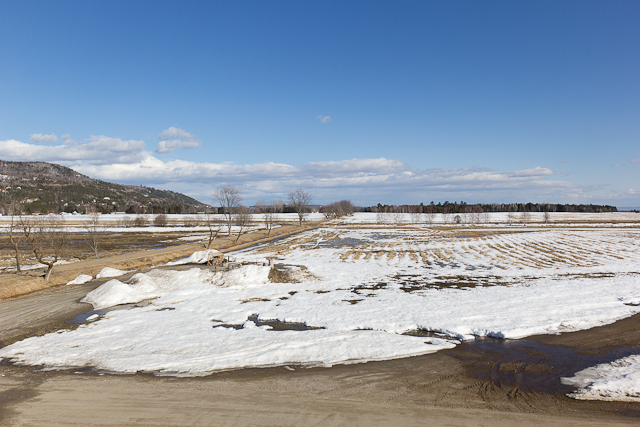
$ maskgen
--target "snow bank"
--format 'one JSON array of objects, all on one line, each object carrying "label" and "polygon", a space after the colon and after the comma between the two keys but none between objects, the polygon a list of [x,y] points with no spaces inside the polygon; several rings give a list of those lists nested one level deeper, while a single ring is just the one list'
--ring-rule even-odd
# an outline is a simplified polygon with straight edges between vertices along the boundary
[{"label": "snow bank", "polygon": [[139,273],[134,275],[127,283],[114,279],[107,282],[87,294],[81,301],[92,304],[95,309],[102,309],[122,304],[135,303],[149,299],[158,298],[168,291],[177,289],[189,282],[199,275],[201,270],[195,268],[185,272],[180,273],[164,270],[153,270],[147,273]]},{"label": "snow bank", "polygon": [[133,270],[125,271],[109,267],[105,267],[96,275],[96,279],[104,278],[108,278],[121,276],[130,272],[135,271]]},{"label": "snow bank", "polygon": [[102,309],[122,304],[135,303],[145,300],[158,298],[172,291],[190,286],[194,283],[206,283],[220,287],[237,286],[241,287],[249,283],[255,285],[264,284],[268,282],[269,267],[246,265],[228,272],[215,273],[195,268],[182,272],[167,270],[152,270],[147,273],[137,273],[127,283],[114,279],[107,282],[87,294],[81,301],[92,304],[95,309]]},{"label": "snow bank", "polygon": [[213,276],[212,283],[219,287],[234,287],[237,289],[242,289],[248,286],[264,285],[269,281],[268,276],[270,271],[270,267],[254,265],[247,265]]},{"label": "snow bank", "polygon": [[173,261],[167,263],[166,265],[170,266],[174,265],[195,264],[206,264],[207,262],[215,257],[224,256],[223,252],[213,249],[206,249],[208,250],[194,252],[193,254],[188,257]]},{"label": "snow bank", "polygon": [[584,400],[614,400],[640,402],[640,355],[633,355],[610,363],[597,365],[578,372],[572,377],[562,379],[563,384],[571,385],[579,388],[579,390],[568,395],[573,398]]},{"label": "snow bank", "polygon": [[89,275],[83,274],[82,274],[78,276],[73,280],[68,282],[67,285],[74,285],[83,284],[93,280],[93,277]]}]

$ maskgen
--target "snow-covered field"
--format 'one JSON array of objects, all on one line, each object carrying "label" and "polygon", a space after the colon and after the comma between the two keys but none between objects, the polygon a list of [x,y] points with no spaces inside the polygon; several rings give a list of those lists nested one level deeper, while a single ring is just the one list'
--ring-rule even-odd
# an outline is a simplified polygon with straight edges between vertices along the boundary
[{"label": "snow-covered field", "polygon": [[473,214],[469,213],[435,214],[383,213],[359,213],[342,220],[354,224],[367,224],[410,225],[417,224],[438,226],[465,227],[494,227],[498,225],[512,227],[551,227],[561,225],[565,227],[569,226],[576,227],[638,227],[640,223],[640,213],[630,212],[598,213],[581,213],[559,212],[550,213],[546,220],[543,212],[530,212],[526,214],[519,212],[498,212]]},{"label": "snow-covered field", "polygon": [[[568,213],[564,212],[552,213],[546,221],[543,213],[502,213],[463,214],[435,214],[385,213],[360,213],[340,219],[344,223],[372,226],[384,225],[405,226],[424,225],[458,227],[494,227],[498,225],[506,227],[552,227],[556,226],[621,228],[636,227],[640,226],[640,213],[628,212],[602,213]],[[207,228],[196,223],[205,219],[205,215],[181,214],[167,214],[168,226],[158,227],[153,225],[157,215],[151,214],[143,215],[147,225],[143,227],[132,227],[133,221],[140,215],[130,214],[105,214],[99,216],[99,225],[112,232],[130,232],[143,233],[198,231],[206,232]],[[86,225],[89,220],[89,215],[63,215],[66,230],[70,232],[86,232]],[[281,223],[298,222],[298,215],[291,213],[279,213],[274,215],[274,220]],[[264,218],[262,214],[251,214],[253,225],[249,230],[258,229]],[[0,231],[7,230],[11,220],[11,216],[0,216]],[[323,214],[316,212],[306,216],[305,221],[318,221],[324,219]],[[223,215],[211,215],[214,220],[224,223],[225,219]],[[237,233],[237,227],[233,226],[232,233]],[[18,221],[18,217],[14,217],[14,221]]]},{"label": "snow-covered field", "polygon": [[[451,347],[475,336],[518,338],[536,334],[579,330],[607,324],[640,312],[640,230],[547,230],[522,233],[494,234],[489,231],[457,238],[449,232],[423,228],[404,229],[393,225],[360,227],[368,217],[356,214],[358,225],[345,222],[231,254],[238,261],[264,261],[271,258],[282,264],[275,275],[268,267],[248,265],[226,273],[195,269],[185,271],[157,270],[137,274],[126,283],[113,279],[84,298],[98,309],[99,319],[70,331],[29,338],[0,350],[0,356],[21,364],[42,365],[48,368],[89,367],[111,372],[151,372],[161,375],[199,376],[226,369],[283,365],[326,366],[420,355]],[[151,300],[149,304],[126,310],[107,310],[114,305]],[[638,358],[624,362],[638,369]],[[596,398],[604,394],[597,392],[587,395]]]},{"label": "snow-covered field", "polygon": [[[201,225],[206,219],[206,215],[184,214],[172,214],[166,215],[167,223],[164,227],[155,226],[154,221],[157,215],[153,214],[138,215],[134,214],[104,214],[98,216],[98,225],[103,229],[112,232],[145,233],[197,231],[208,232],[208,227]],[[65,214],[61,216],[64,221],[65,230],[71,232],[86,232],[86,228],[91,216]],[[292,223],[298,221],[298,214],[275,214],[276,222]],[[265,216],[259,214],[252,214],[251,219],[254,224],[246,229],[250,231],[260,228]],[[0,232],[7,231],[12,220],[11,216],[0,216]],[[225,225],[222,230],[227,231],[225,216],[220,214],[211,215],[211,219]],[[311,213],[304,219],[308,221],[318,221],[325,217],[319,213]],[[145,222],[145,226],[134,226],[134,221],[142,216]],[[232,225],[231,233],[237,233],[239,228]],[[19,223],[20,217],[13,217],[14,223]],[[27,216],[27,218],[38,218],[42,216]]]}]

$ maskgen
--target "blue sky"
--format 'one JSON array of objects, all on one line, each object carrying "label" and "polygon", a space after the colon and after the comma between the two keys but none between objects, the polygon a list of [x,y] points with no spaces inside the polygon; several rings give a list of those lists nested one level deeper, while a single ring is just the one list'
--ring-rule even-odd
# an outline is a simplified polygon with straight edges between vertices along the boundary
[{"label": "blue sky", "polygon": [[440,201],[594,203],[640,207],[640,1],[269,1],[186,2],[172,1],[0,1],[0,160],[45,161],[64,164],[95,178],[180,191],[210,203],[212,190],[226,183],[240,187],[249,205],[259,199],[285,198],[288,192],[301,187],[310,192],[319,204],[345,198],[362,205]]}]

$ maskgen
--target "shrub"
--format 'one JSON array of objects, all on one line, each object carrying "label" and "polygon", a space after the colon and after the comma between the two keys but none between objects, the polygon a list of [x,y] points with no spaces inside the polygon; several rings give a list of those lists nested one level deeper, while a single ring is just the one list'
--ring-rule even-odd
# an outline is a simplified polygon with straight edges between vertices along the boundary
[{"label": "shrub", "polygon": [[147,225],[147,221],[144,215],[137,215],[135,219],[133,221],[133,226],[138,227],[143,227]]},{"label": "shrub", "polygon": [[166,227],[168,223],[168,219],[166,214],[162,213],[161,214],[157,214],[154,219],[154,225],[157,227]]}]

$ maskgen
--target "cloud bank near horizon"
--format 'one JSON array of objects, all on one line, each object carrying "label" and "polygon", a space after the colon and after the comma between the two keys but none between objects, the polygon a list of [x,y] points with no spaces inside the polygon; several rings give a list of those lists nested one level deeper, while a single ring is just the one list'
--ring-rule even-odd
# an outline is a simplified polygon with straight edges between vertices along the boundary
[{"label": "cloud bank near horizon", "polygon": [[[401,160],[381,158],[358,158],[346,160],[311,162],[299,165],[271,162],[248,164],[197,162],[176,159],[164,160],[146,150],[144,140],[128,140],[100,135],[78,142],[65,133],[62,144],[48,145],[21,142],[13,139],[0,141],[0,158],[4,160],[23,161],[44,161],[62,164],[91,177],[112,182],[151,186],[185,193],[204,202],[211,202],[211,193],[217,187],[227,184],[238,186],[248,202],[260,199],[286,198],[287,193],[300,187],[313,194],[316,203],[325,203],[341,199],[351,199],[355,204],[371,205],[379,202],[391,204],[428,202],[432,200],[503,202],[527,201],[577,203],[586,202],[592,198],[587,189],[566,181],[549,179],[559,174],[548,168],[538,166],[524,170],[498,172],[486,168],[428,169],[412,168]],[[200,147],[200,139],[181,129],[172,127],[159,134],[161,141],[178,141],[165,144],[166,149]],[[629,189],[624,195],[637,197],[639,193]]]}]

